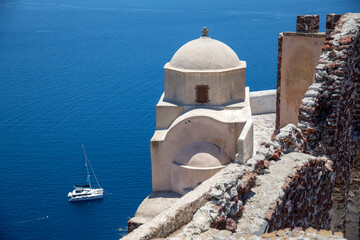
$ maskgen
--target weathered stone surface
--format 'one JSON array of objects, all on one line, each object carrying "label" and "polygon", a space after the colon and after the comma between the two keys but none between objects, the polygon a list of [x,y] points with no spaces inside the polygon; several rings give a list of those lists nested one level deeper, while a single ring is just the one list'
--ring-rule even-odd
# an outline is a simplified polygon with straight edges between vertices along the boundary
[{"label": "weathered stone surface", "polygon": [[329,34],[332,32],[336,25],[336,24],[342,15],[338,14],[328,14],[326,17],[326,33]]},{"label": "weathered stone surface", "polygon": [[155,217],[158,214],[168,208],[182,196],[178,193],[172,192],[154,192],[149,195],[140,205],[137,210],[134,217],[128,221],[128,232],[132,231],[141,225]]},{"label": "weathered stone surface", "polygon": [[297,16],[296,31],[298,32],[302,32],[311,33],[318,32],[319,28],[319,15],[305,15],[303,16]]},{"label": "weathered stone surface", "polygon": [[[359,153],[359,140],[357,132],[360,128],[360,120],[358,113],[360,108],[359,101],[360,86],[356,84],[359,78],[360,67],[358,63],[360,58],[360,40],[359,36],[360,22],[360,14],[345,14],[340,18],[333,14],[327,16],[327,28],[332,31],[325,41],[316,74],[317,84],[321,84],[318,91],[320,95],[306,100],[306,108],[300,109],[308,114],[299,113],[300,125],[306,138],[309,152],[315,155],[320,155],[325,154],[333,161],[325,164],[324,167],[329,172],[333,171],[335,178],[335,186],[333,190],[333,198],[329,200],[332,205],[332,214],[330,217],[332,230],[346,232],[350,231],[359,233],[358,229],[352,228],[352,219],[350,225],[344,224],[346,217],[351,218],[349,208],[351,200],[349,189],[351,185],[351,177],[349,173],[350,169],[353,168],[355,158]],[[321,64],[326,64],[326,72],[325,76]],[[310,131],[310,128],[314,128],[321,131]],[[360,226],[358,218],[356,225]],[[330,224],[324,228],[329,229]]]},{"label": "weathered stone surface", "polygon": [[[254,124],[254,156],[256,153],[256,151],[258,151],[262,143],[266,143],[263,141],[268,141],[274,128],[275,124],[275,122],[276,114],[272,113],[270,114],[264,114],[252,116]],[[267,148],[270,146],[266,147]]]},{"label": "weathered stone surface", "polygon": [[237,228],[237,224],[233,218],[227,218],[226,223],[226,230],[230,231],[231,232],[235,232],[235,231]]},{"label": "weathered stone surface", "polygon": [[[332,171],[328,171],[325,166],[328,161],[328,158],[315,158],[311,157],[302,167],[296,167],[296,171],[293,175],[289,175],[282,187],[284,193],[283,197],[279,199],[275,208],[272,212],[273,213],[269,222],[269,226],[268,231],[280,230],[286,227],[293,227],[297,226],[305,228],[311,227],[327,229],[329,222],[329,207],[331,207],[331,193],[333,188],[334,182],[332,178]],[[267,218],[270,218],[269,212]]]},{"label": "weathered stone surface", "polygon": [[196,237],[190,238],[183,238],[179,237],[177,238],[173,238],[173,240],[275,240],[273,239],[280,240],[290,240],[288,239],[297,240],[311,239],[324,240],[332,239],[341,240],[345,240],[341,233],[333,233],[330,231],[325,231],[321,230],[319,231],[311,228],[304,230],[300,228],[291,229],[287,228],[288,229],[276,231],[271,233],[266,233],[261,235],[246,235],[239,233],[232,233],[226,230],[218,231],[213,231],[213,229]]},{"label": "weathered stone surface", "polygon": [[296,173],[296,167],[301,166],[308,161],[311,156],[306,154],[298,153],[292,153],[283,155],[275,164],[269,167],[269,174],[259,175],[257,181],[261,180],[261,185],[257,186],[252,189],[253,196],[247,200],[244,206],[244,212],[242,218],[238,220],[238,227],[237,232],[244,233],[244,234],[259,233],[259,229],[266,229],[261,227],[266,223],[265,219],[271,219],[275,212],[280,211],[275,207],[279,204],[276,200],[283,199],[284,191],[282,190],[282,186],[287,183],[288,185],[288,175],[291,174]]},{"label": "weathered stone surface", "polygon": [[[185,226],[181,232],[173,237],[187,237],[200,235],[205,232],[210,228],[227,229],[233,232],[236,228],[234,223],[241,222],[244,217],[244,213],[247,205],[250,209],[255,208],[250,203],[254,199],[253,195],[257,188],[264,188],[258,192],[266,194],[266,190],[270,189],[277,186],[281,189],[282,181],[287,181],[284,177],[288,175],[295,166],[279,160],[279,163],[270,164],[269,160],[274,152],[281,153],[280,149],[288,153],[295,151],[299,151],[299,143],[301,146],[303,137],[300,130],[293,125],[289,125],[278,131],[277,135],[273,138],[273,142],[263,142],[257,155],[250,159],[245,166],[240,166],[236,164],[229,165],[224,171],[222,175],[222,181],[217,183],[209,192],[209,202],[199,209],[190,223]],[[258,228],[252,232],[264,233],[267,223],[264,219],[266,208],[262,207],[256,207],[259,211],[263,211],[263,217],[258,219]],[[282,172],[284,168],[291,169],[289,173],[283,171],[281,181],[273,179],[272,172]],[[274,209],[276,205],[275,201],[279,196],[276,191],[273,197],[273,202],[269,202],[267,197],[262,198]],[[270,172],[265,172],[263,168],[269,168]],[[278,150],[274,150],[274,146],[278,146]],[[255,184],[256,178],[260,178]],[[278,183],[273,185],[273,181]],[[262,196],[258,194],[255,197]]]},{"label": "weathered stone surface", "polygon": [[353,36],[349,35],[344,37],[340,38],[342,39],[339,39],[338,43],[343,45],[352,43],[353,39]]},{"label": "weathered stone surface", "polygon": [[[151,220],[143,224],[121,239],[127,240],[142,239],[142,240],[156,238],[166,237],[170,234],[178,230],[183,226],[191,221],[195,213],[208,202],[210,188],[222,181],[224,171],[222,170],[211,178],[205,181],[194,190],[185,195],[174,203],[167,209],[160,213]],[[242,172],[238,169],[242,167],[237,164],[233,166],[233,171]],[[199,229],[206,229],[206,225],[201,225],[196,227]],[[206,218],[199,213],[198,215],[199,219]],[[210,218],[212,213],[218,211],[215,209],[210,212]]]}]

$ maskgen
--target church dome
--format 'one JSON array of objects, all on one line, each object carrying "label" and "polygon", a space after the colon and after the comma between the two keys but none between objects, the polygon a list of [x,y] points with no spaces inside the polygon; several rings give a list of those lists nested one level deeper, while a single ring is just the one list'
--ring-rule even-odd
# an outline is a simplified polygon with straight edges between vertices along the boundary
[{"label": "church dome", "polygon": [[[182,70],[199,71],[214,70],[225,70],[230,69],[237,68],[241,66],[241,62],[236,54],[230,47],[223,43],[219,41],[212,39],[207,36],[207,31],[206,34],[199,38],[191,41],[182,46],[174,55],[168,65],[168,67],[177,69]],[[203,33],[208,30],[204,28]]]}]

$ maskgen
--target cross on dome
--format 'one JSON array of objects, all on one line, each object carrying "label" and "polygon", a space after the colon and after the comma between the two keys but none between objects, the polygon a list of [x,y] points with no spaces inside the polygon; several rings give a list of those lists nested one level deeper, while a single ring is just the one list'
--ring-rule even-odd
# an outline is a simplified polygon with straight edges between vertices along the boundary
[{"label": "cross on dome", "polygon": [[203,35],[201,36],[204,37],[210,37],[208,36],[209,30],[206,28],[208,27],[203,27],[203,30],[201,31]]}]

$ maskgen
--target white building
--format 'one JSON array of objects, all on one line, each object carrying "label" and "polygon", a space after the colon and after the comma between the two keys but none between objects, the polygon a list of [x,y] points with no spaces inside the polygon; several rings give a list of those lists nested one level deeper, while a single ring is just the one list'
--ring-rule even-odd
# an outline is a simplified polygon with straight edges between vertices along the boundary
[{"label": "white building", "polygon": [[151,140],[152,182],[154,192],[161,191],[173,191],[183,194],[194,188],[200,183],[213,175],[226,165],[234,161],[244,163],[253,155],[253,125],[249,97],[249,89],[245,87],[245,78],[246,62],[240,60],[234,51],[227,45],[208,36],[208,31],[205,27],[202,32],[203,36],[187,43],[176,52],[170,61],[164,65],[165,77],[165,90],[156,107],[156,130]]}]

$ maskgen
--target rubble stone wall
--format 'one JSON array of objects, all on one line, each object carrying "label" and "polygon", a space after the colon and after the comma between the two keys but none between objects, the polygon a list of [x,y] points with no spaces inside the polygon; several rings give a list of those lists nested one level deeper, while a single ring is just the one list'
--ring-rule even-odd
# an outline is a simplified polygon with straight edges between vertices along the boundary
[{"label": "rubble stone wall", "polygon": [[[262,234],[261,236],[257,235],[247,235],[240,233],[233,233],[229,231],[220,231],[216,229],[212,229],[205,233],[197,237],[196,240],[214,240],[212,239],[221,240],[249,240],[247,239],[256,240],[290,240],[288,239],[295,240],[313,239],[322,240],[336,239],[339,240],[346,240],[341,232],[336,232],[334,233],[330,231],[322,230],[318,230],[311,228],[304,230],[301,228],[296,228],[292,229],[288,228],[286,229],[277,231],[269,233]],[[164,239],[156,239],[159,240],[166,240]]]},{"label": "rubble stone wall", "polygon": [[[211,189],[215,189],[219,188],[225,190],[229,188],[238,187],[244,191],[248,191],[250,187],[251,172],[255,169],[248,166],[233,163],[220,171],[197,187],[192,191],[185,195],[175,202],[172,206],[160,213],[152,219],[138,227],[122,238],[124,240],[136,240],[134,239],[144,240],[156,238],[164,238],[168,236],[172,233],[180,229],[201,214],[199,213],[204,205],[209,202],[212,195],[210,195]],[[235,211],[235,210],[240,211],[242,204],[239,200],[237,207],[229,208],[229,213]],[[210,222],[199,220],[199,224],[204,224],[203,228],[207,230],[210,226]],[[214,221],[217,215],[218,217],[219,209],[215,209]]]},{"label": "rubble stone wall", "polygon": [[350,239],[355,239],[359,238],[360,228],[360,156],[358,155],[355,160],[353,167],[350,174],[350,184],[349,188],[348,199],[346,207],[347,212],[346,213],[345,225],[346,233],[346,237]]},{"label": "rubble stone wall", "polygon": [[301,104],[299,114],[299,126],[306,137],[306,142],[310,145],[309,151],[315,155],[320,155],[324,154],[334,161],[334,170],[336,175],[335,186],[333,196],[333,206],[331,219],[332,229],[336,231],[343,231],[347,237],[346,223],[348,208],[348,203],[353,201],[353,197],[349,194],[351,169],[353,168],[355,158],[358,154],[360,149],[358,134],[360,127],[360,34],[360,14],[345,14],[339,20],[335,28],[327,38],[323,46],[318,66],[316,68],[315,78],[316,82],[309,87]]},{"label": "rubble stone wall", "polygon": [[300,152],[307,150],[302,133],[295,125],[290,124],[274,133],[271,140],[262,143],[256,155],[244,165],[231,164],[223,171],[222,180],[210,188],[208,201],[194,215],[190,223],[184,226],[180,232],[170,235],[169,239],[175,240],[194,237],[198,239],[206,239],[206,232],[210,232],[215,228],[226,234],[230,233],[253,234],[260,235],[264,233],[287,228],[293,229],[297,227],[303,229],[310,227],[318,229],[330,229],[329,218],[329,211],[331,207],[331,201],[334,182],[332,166],[333,162],[324,157],[315,157]]},{"label": "rubble stone wall", "polygon": [[299,32],[313,33],[319,31],[319,24],[320,20],[319,19],[319,15],[299,15],[298,17],[297,15],[296,31]]},{"label": "rubble stone wall", "polygon": [[325,158],[319,158],[315,159],[311,159],[302,166],[298,166],[295,173],[288,176],[285,183],[282,188],[284,191],[284,195],[276,201],[276,202],[267,213],[267,219],[269,222],[268,232],[289,228],[293,229],[296,227],[306,228],[311,227],[317,229],[330,229],[330,224],[329,211],[332,206],[331,201],[334,182],[332,179],[332,161],[329,161]]}]

